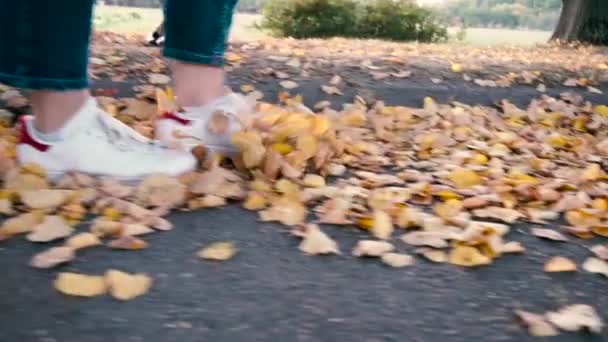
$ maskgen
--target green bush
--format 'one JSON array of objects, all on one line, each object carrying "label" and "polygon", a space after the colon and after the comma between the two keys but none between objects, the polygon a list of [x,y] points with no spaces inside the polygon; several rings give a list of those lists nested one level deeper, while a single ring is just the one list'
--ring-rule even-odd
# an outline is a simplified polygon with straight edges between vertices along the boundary
[{"label": "green bush", "polygon": [[431,12],[417,6],[410,1],[378,0],[359,1],[353,0],[269,0],[264,9],[261,27],[278,36],[300,38],[350,37],[394,40],[399,41],[414,41],[431,42],[445,40],[447,36],[447,30],[436,22]]}]

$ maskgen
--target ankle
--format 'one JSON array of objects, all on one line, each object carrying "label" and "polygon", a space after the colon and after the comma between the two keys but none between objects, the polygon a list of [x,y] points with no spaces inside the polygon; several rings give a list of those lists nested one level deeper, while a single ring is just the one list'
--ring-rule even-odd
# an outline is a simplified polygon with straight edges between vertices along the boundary
[{"label": "ankle", "polygon": [[44,134],[50,134],[59,131],[65,124],[72,117],[83,107],[90,97],[88,90],[59,92],[53,91],[37,91],[33,92],[31,97],[32,107],[32,111],[35,117],[34,126],[36,130]]},{"label": "ankle", "polygon": [[175,62],[173,69],[175,84],[175,94],[179,105],[183,107],[194,107],[203,106],[224,95],[225,91],[225,83],[224,70],[221,68],[190,64],[179,62]]}]

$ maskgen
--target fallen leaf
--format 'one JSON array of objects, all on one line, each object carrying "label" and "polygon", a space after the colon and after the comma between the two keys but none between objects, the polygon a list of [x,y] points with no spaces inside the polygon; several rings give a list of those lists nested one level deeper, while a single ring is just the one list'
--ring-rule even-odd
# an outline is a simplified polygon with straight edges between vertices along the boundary
[{"label": "fallen leaf", "polygon": [[36,210],[37,209],[48,211],[53,210],[62,205],[67,199],[71,192],[63,190],[43,189],[37,190],[27,190],[19,192],[19,196],[22,203],[23,203],[30,209]]},{"label": "fallen leaf", "polygon": [[329,84],[335,86],[339,85],[342,81],[342,78],[338,75],[334,75],[329,82]]},{"label": "fallen leaf", "polygon": [[455,169],[450,173],[448,177],[450,181],[452,181],[457,188],[462,189],[470,188],[470,187],[481,184],[482,180],[478,174],[473,171],[464,169]]},{"label": "fallen leaf", "polygon": [[391,73],[391,76],[398,78],[407,78],[411,77],[412,73],[412,71],[406,70],[402,70],[404,71],[395,72]]},{"label": "fallen leaf", "polygon": [[553,257],[545,263],[544,268],[544,272],[575,272],[577,269],[576,263],[569,259],[561,256],[556,256],[558,257]]},{"label": "fallen leaf", "polygon": [[314,174],[306,174],[303,180],[303,185],[307,187],[316,188],[320,188],[325,186],[325,180],[322,176]]},{"label": "fallen leaf", "polygon": [[340,254],[339,249],[335,241],[325,234],[317,225],[313,224],[307,224],[305,232],[302,241],[298,248],[303,252],[310,255]]},{"label": "fallen leaf", "polygon": [[343,95],[343,93],[336,87],[335,86],[321,85],[321,90],[325,93],[329,95]]},{"label": "fallen leaf", "polygon": [[401,236],[401,240],[407,244],[415,246],[426,246],[436,248],[444,248],[448,246],[447,242],[443,235],[437,232],[431,231],[416,231],[408,233]]},{"label": "fallen leaf", "polygon": [[504,243],[501,247],[501,253],[524,253],[526,250],[524,246],[519,242],[515,241],[509,241],[511,242]]},{"label": "fallen leaf", "polygon": [[484,218],[490,218],[502,221],[511,224],[516,222],[519,218],[523,217],[523,214],[516,210],[512,209],[505,208],[499,207],[485,207],[487,208],[477,209],[473,211],[473,215],[477,217]]},{"label": "fallen leaf", "polygon": [[139,250],[144,249],[148,247],[148,243],[140,239],[133,236],[123,236],[119,238],[111,241],[107,244],[110,248],[127,250]]},{"label": "fallen leaf", "polygon": [[434,249],[423,247],[425,248],[420,248],[416,250],[416,253],[422,255],[430,261],[437,263],[444,263],[448,261],[448,256],[444,250]]},{"label": "fallen leaf", "polygon": [[0,228],[0,233],[4,235],[10,236],[18,234],[22,234],[31,232],[35,226],[42,222],[45,217],[44,213],[38,211],[34,211],[36,212],[24,213],[19,215],[5,220]]},{"label": "fallen leaf", "polygon": [[172,79],[168,76],[163,74],[153,73],[148,75],[148,82],[152,84],[159,85],[164,85],[168,84],[171,80]]},{"label": "fallen leaf", "polygon": [[116,270],[108,270],[105,274],[104,278],[111,295],[118,300],[126,301],[131,300],[148,292],[152,284],[152,279],[148,276],[144,274],[130,274]]},{"label": "fallen leaf", "polygon": [[467,246],[455,246],[451,251],[448,258],[448,262],[455,265],[468,267],[472,267],[490,264],[491,263],[491,259],[479,252],[478,248]]},{"label": "fallen leaf", "polygon": [[390,243],[385,241],[365,240],[359,240],[351,253],[357,257],[361,257],[365,256],[372,257],[379,257],[386,253],[390,252],[394,250],[394,246]]},{"label": "fallen leaf", "polygon": [[154,232],[154,230],[145,225],[137,223],[133,223],[131,224],[125,224],[122,228],[121,235],[124,236],[135,236],[148,234]]},{"label": "fallen leaf", "polygon": [[414,263],[414,258],[411,256],[406,254],[402,254],[389,252],[382,255],[381,258],[382,262],[392,267],[399,268],[410,266]]},{"label": "fallen leaf", "polygon": [[590,248],[590,249],[595,255],[597,257],[603,260],[608,260],[608,247],[605,245],[595,245]]},{"label": "fallen leaf", "polygon": [[73,236],[67,239],[65,245],[76,250],[96,246],[101,244],[100,239],[95,235],[91,233],[85,233],[80,233]]},{"label": "fallen leaf", "polygon": [[532,313],[520,310],[515,310],[516,316],[528,327],[528,331],[530,335],[540,337],[556,336],[558,333],[557,329],[550,323],[544,315]]},{"label": "fallen leaf", "polygon": [[594,308],[588,305],[582,304],[574,304],[562,308],[555,312],[549,312],[545,315],[549,321],[560,329],[567,331],[577,331],[583,329],[587,329],[595,333],[600,333],[603,327],[603,323],[601,319],[597,314]]},{"label": "fallen leaf", "polygon": [[30,266],[37,268],[52,268],[56,266],[73,260],[75,256],[74,249],[70,247],[54,247],[33,256],[30,262]]},{"label": "fallen leaf", "polygon": [[299,87],[299,84],[293,81],[287,80],[283,81],[282,81],[279,83],[281,87],[289,90],[294,89]]},{"label": "fallen leaf", "polygon": [[63,238],[68,236],[72,234],[73,228],[68,225],[64,219],[60,216],[46,216],[43,222],[37,225],[33,228],[32,232],[27,235],[27,240],[34,242],[48,242]]},{"label": "fallen leaf", "polygon": [[593,257],[589,257],[583,262],[582,267],[586,272],[601,274],[607,277],[608,277],[608,263],[604,260],[597,258]]},{"label": "fallen leaf", "polygon": [[393,224],[390,215],[383,211],[379,210],[375,210],[373,214],[373,226],[371,231],[374,237],[384,240],[388,240],[391,236],[393,231]]},{"label": "fallen leaf", "polygon": [[216,242],[200,250],[197,255],[201,258],[209,260],[222,261],[228,260],[232,258],[238,251],[232,242]]},{"label": "fallen leaf", "polygon": [[74,273],[62,272],[58,276],[54,282],[55,289],[64,294],[72,296],[87,297],[92,297],[102,295],[107,292],[107,286],[104,277],[98,276],[92,276]]},{"label": "fallen leaf", "polygon": [[568,241],[568,238],[566,237],[562,234],[554,230],[535,227],[534,227],[530,229],[530,230],[532,234],[533,235],[537,237],[555,241]]},{"label": "fallen leaf", "polygon": [[184,202],[186,194],[186,186],[180,182],[175,178],[170,177],[166,175],[156,174],[145,178],[136,189],[135,195],[139,204],[145,207],[165,207],[170,208],[178,206]]}]

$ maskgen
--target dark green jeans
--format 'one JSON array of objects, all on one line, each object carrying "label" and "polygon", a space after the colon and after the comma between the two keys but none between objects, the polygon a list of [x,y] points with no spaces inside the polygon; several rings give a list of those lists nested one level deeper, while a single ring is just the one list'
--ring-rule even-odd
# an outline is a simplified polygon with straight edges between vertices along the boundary
[{"label": "dark green jeans", "polygon": [[[59,90],[82,89],[88,86],[87,74],[88,56],[93,0],[0,0],[0,82],[16,87],[31,89]],[[238,0],[167,0],[165,6],[165,23],[166,35],[164,55],[169,58],[191,63],[221,67],[224,62],[223,56],[234,7]]]}]

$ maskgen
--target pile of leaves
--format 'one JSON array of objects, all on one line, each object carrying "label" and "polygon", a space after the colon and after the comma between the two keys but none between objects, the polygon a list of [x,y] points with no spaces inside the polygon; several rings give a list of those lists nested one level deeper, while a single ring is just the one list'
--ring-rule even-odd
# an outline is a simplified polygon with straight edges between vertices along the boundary
[{"label": "pile of leaves", "polygon": [[[422,108],[388,106],[381,102],[367,103],[361,97],[337,112],[324,103],[316,104],[316,113],[302,104],[301,98],[282,93],[277,105],[259,101],[251,111],[237,115],[244,128],[231,138],[241,153],[231,157],[209,155],[202,146],[193,150],[200,162],[200,169],[177,179],[155,174],[134,185],[72,173],[52,185],[46,178],[46,171],[34,164],[15,165],[15,129],[6,126],[1,132],[0,162],[3,184],[0,199],[0,213],[11,217],[0,226],[0,241],[23,235],[35,244],[60,240],[64,243],[34,256],[31,266],[48,269],[73,260],[83,248],[143,249],[149,245],[142,236],[174,228],[164,217],[173,209],[196,210],[223,206],[235,200],[248,210],[257,211],[261,222],[278,222],[291,228],[294,236],[302,239],[299,249],[308,255],[337,254],[348,248],[356,257],[376,257],[392,267],[405,267],[415,262],[415,256],[395,252],[395,244],[414,245],[416,254],[431,261],[467,267],[484,266],[507,254],[525,252],[525,246],[509,239],[510,225],[523,221],[537,224],[529,233],[541,238],[559,241],[608,236],[608,175],[605,171],[608,148],[608,106],[587,103],[579,96],[564,93],[560,98],[540,97],[523,110],[505,100],[497,107],[470,106],[461,103],[439,104],[427,97]],[[66,288],[65,284],[81,283],[79,276],[61,274],[56,283],[61,292],[78,295],[101,294],[112,288],[111,274],[89,280],[91,288]],[[351,247],[338,245],[318,224],[368,231],[370,237]],[[591,258],[582,265],[586,271],[608,275],[608,246],[601,244],[590,249]],[[119,298],[133,298],[149,288],[152,280],[129,275],[117,277],[131,284]],[[203,250],[198,254],[204,259],[225,260],[237,253],[235,247],[226,242]],[[576,271],[576,264],[562,256],[547,261],[546,272]],[[177,110],[170,92],[157,91],[158,112]],[[209,129],[221,133],[226,127],[213,119]],[[542,227],[562,217],[567,225]],[[112,112],[118,117],[125,108]],[[254,91],[249,97],[253,102],[257,97]]]}]

